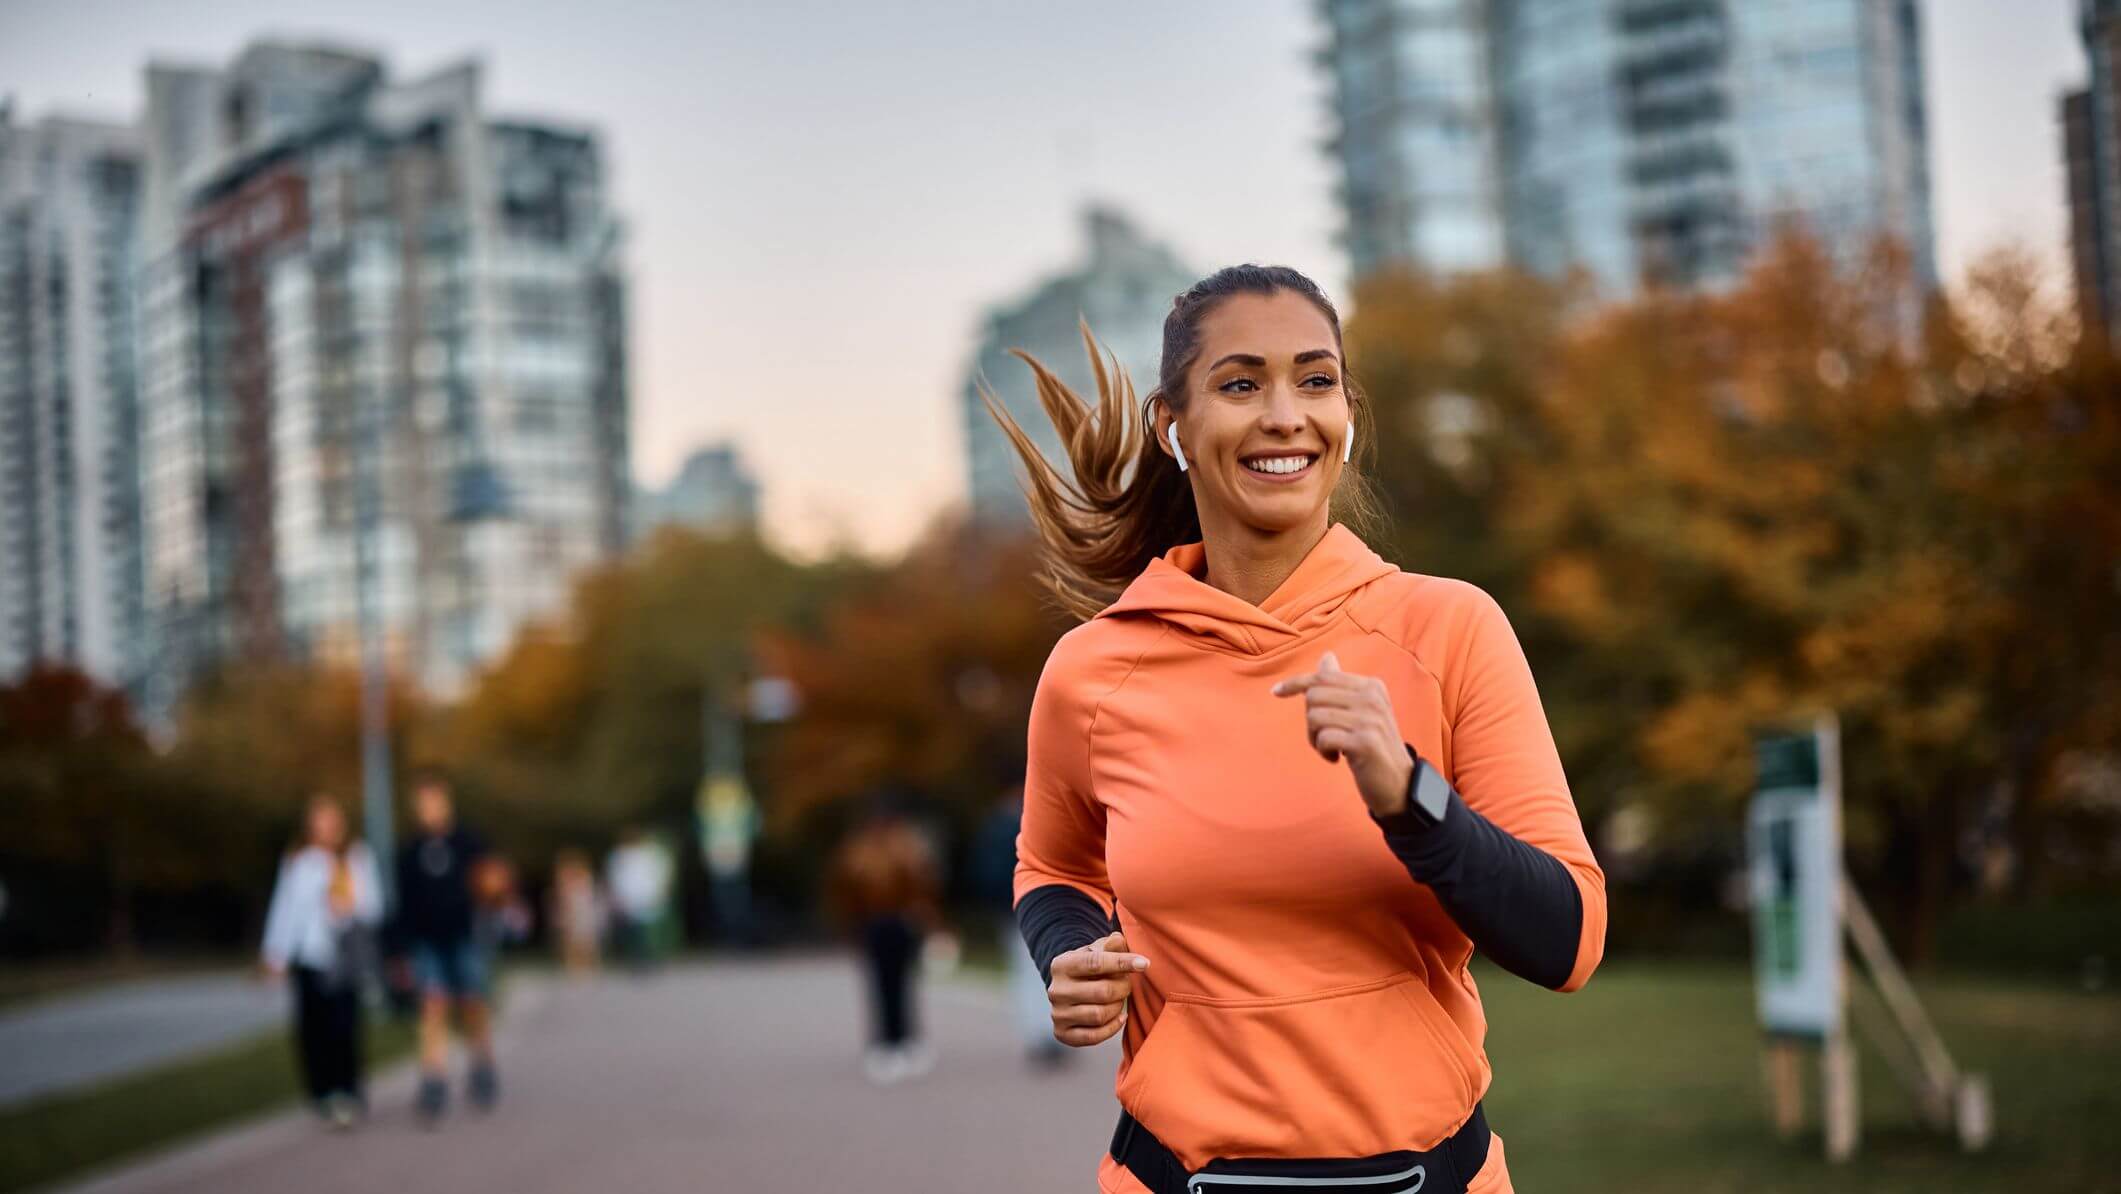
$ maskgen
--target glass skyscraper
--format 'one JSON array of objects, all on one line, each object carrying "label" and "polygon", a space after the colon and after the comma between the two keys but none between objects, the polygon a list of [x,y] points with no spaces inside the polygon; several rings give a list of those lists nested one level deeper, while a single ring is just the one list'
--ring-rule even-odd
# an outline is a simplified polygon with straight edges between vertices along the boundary
[{"label": "glass skyscraper", "polygon": [[56,117],[21,126],[0,102],[0,682],[39,662],[69,663],[108,685],[137,689],[141,673],[141,557],[136,448],[137,391],[133,353],[134,268],[140,165],[137,135],[123,126]]},{"label": "glass skyscraper", "polygon": [[2081,322],[2088,334],[2121,338],[2121,0],[2084,0],[2081,9],[2081,28],[2090,69],[2087,86],[2062,98],[2062,113],[2071,220],[2071,248]]},{"label": "glass skyscraper", "polygon": [[1115,354],[1142,397],[1153,387],[1160,364],[1163,321],[1175,297],[1199,279],[1166,248],[1145,238],[1127,219],[1111,209],[1092,207],[1082,215],[1088,242],[1088,257],[1075,268],[1041,281],[1019,298],[992,309],[960,395],[968,463],[971,512],[976,521],[1004,524],[1027,524],[1030,514],[1017,479],[1020,469],[1014,449],[987,410],[978,391],[983,379],[1047,458],[1067,473],[1068,464],[1057,434],[1039,402],[1028,367],[1008,353],[1014,347],[1031,353],[1087,401],[1096,402],[1095,384],[1079,329],[1086,320],[1102,346]]},{"label": "glass skyscraper", "polygon": [[162,705],[203,668],[227,659],[291,656],[352,663],[359,651],[361,551],[372,561],[370,592],[393,666],[434,694],[451,696],[530,619],[560,610],[578,572],[622,547],[629,486],[618,225],[607,207],[598,141],[587,131],[488,116],[475,63],[399,84],[369,55],[322,46],[258,43],[225,71],[156,65],[149,69],[143,323],[146,588]]},{"label": "glass skyscraper", "polygon": [[1837,252],[1855,251],[1882,233],[1905,243],[1925,284],[1934,278],[1917,10],[1913,0],[1324,0],[1320,7],[1330,34],[1321,60],[1331,72],[1338,131],[1332,143],[1344,177],[1345,243],[1358,275],[1397,260],[1447,272],[1509,262],[1552,276],[1580,266],[1612,294],[1648,283],[1712,287],[1734,279],[1751,251],[1784,224],[1803,224]]}]

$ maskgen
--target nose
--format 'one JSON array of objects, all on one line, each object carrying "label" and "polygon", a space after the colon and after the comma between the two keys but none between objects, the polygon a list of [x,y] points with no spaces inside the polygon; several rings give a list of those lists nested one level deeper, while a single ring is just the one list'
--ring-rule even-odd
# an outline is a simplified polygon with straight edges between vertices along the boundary
[{"label": "nose", "polygon": [[1260,417],[1260,426],[1263,431],[1280,436],[1295,436],[1303,430],[1304,420],[1299,398],[1292,387],[1284,384],[1269,385]]}]

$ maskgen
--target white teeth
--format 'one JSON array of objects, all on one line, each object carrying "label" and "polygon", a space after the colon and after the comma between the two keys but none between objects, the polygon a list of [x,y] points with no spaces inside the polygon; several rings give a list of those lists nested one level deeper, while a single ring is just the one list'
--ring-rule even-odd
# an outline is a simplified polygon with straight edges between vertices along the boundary
[{"label": "white teeth", "polygon": [[1246,467],[1256,471],[1274,474],[1286,474],[1302,471],[1314,458],[1308,455],[1298,456],[1256,459],[1246,462]]}]

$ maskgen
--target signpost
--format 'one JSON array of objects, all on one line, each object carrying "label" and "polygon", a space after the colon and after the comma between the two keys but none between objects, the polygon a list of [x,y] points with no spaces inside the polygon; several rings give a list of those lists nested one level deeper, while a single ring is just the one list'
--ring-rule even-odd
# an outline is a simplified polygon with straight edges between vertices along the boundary
[{"label": "signpost", "polygon": [[1839,728],[1831,717],[1821,716],[1808,733],[1763,736],[1756,742],[1757,788],[1748,816],[1747,848],[1755,946],[1756,994],[1761,1023],[1769,1035],[1766,1064],[1776,1128],[1787,1137],[1802,1123],[1801,1054],[1808,1044],[1820,1048],[1824,1083],[1822,1106],[1829,1158],[1839,1160],[1853,1154],[1857,1137],[1856,1072],[1843,1021],[1846,985],[1840,945],[1841,893]]},{"label": "signpost", "polygon": [[1868,1032],[1912,1097],[1925,1124],[1954,1133],[1969,1152],[1985,1145],[1992,1129],[1988,1091],[1982,1076],[1963,1074],[1952,1062],[1843,865],[1841,837],[1841,761],[1838,722],[1822,714],[1806,733],[1765,734],[1756,739],[1757,787],[1747,818],[1747,856],[1755,950],[1756,1002],[1767,1038],[1764,1061],[1776,1131],[1786,1137],[1802,1129],[1802,1057],[1812,1047],[1819,1049],[1825,1146],[1828,1159],[1842,1162],[1855,1154],[1859,1134],[1857,1066],[1846,1013],[1850,1006],[1844,932],[1886,1011]]}]

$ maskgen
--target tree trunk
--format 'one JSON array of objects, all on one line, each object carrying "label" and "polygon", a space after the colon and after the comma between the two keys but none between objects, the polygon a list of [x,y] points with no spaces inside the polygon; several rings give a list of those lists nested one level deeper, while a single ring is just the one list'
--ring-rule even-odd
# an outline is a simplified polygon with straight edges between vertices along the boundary
[{"label": "tree trunk", "polygon": [[1930,803],[1918,829],[1919,853],[1917,857],[1912,895],[1909,902],[1905,956],[1909,968],[1927,968],[1934,959],[1938,926],[1948,906],[1958,843],[1963,797],[1958,789],[1948,789]]}]

